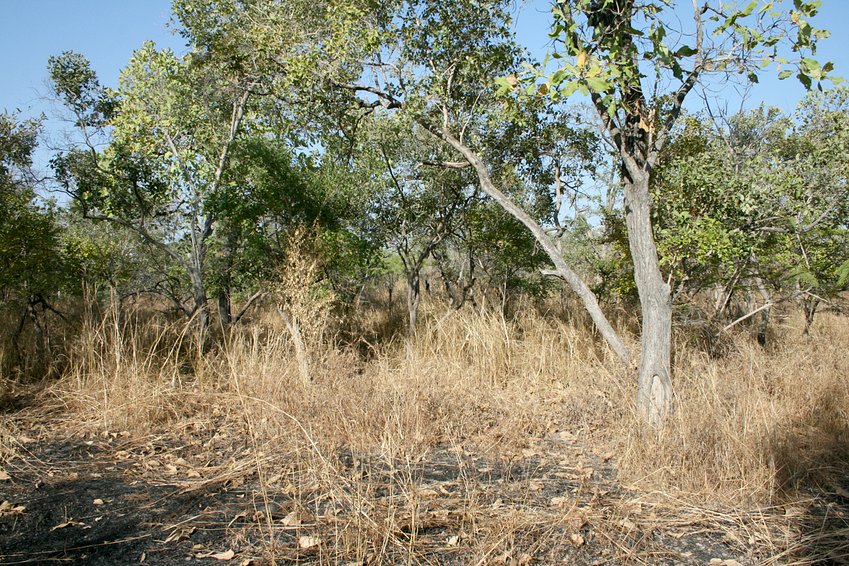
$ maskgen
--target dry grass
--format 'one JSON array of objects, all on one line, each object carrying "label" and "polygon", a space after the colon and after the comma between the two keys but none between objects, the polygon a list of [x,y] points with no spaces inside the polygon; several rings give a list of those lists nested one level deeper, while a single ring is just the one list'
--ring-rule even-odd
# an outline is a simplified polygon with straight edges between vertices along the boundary
[{"label": "dry grass", "polygon": [[[360,341],[346,347],[330,340],[331,332],[312,335],[308,342],[311,382],[304,381],[289,330],[271,309],[234,331],[220,348],[200,357],[182,326],[127,313],[120,321],[110,315],[78,336],[66,375],[48,389],[47,397],[61,402],[72,417],[102,431],[127,431],[141,438],[155,430],[203,430],[243,437],[250,450],[205,476],[210,482],[252,473],[261,487],[255,524],[268,543],[268,555],[291,561],[308,549],[321,562],[421,562],[440,545],[466,546],[463,561],[520,563],[522,547],[540,554],[569,544],[568,534],[591,524],[595,537],[620,550],[610,560],[641,563],[635,550],[645,541],[623,546],[622,525],[640,520],[622,500],[600,512],[587,507],[563,513],[527,498],[499,508],[479,467],[469,466],[469,453],[497,463],[508,472],[534,456],[537,443],[555,430],[571,430],[587,442],[586,451],[613,454],[622,483],[646,497],[642,508],[651,510],[653,528],[696,528],[714,532],[751,533],[740,544],[763,548],[762,560],[789,564],[813,535],[804,529],[812,494],[841,492],[841,474],[849,458],[849,331],[844,318],[822,314],[811,339],[803,339],[796,328],[785,328],[782,339],[765,351],[743,334],[736,337],[731,353],[717,360],[682,344],[676,358],[676,411],[660,433],[640,425],[631,405],[635,386],[588,330],[523,306],[508,320],[498,312],[465,310],[447,314],[430,304],[414,344],[399,339],[372,344],[391,323],[381,308],[358,313]],[[453,453],[453,480],[436,485],[428,470]],[[306,540],[294,554],[278,545],[278,529],[319,540]],[[292,498],[281,521],[272,504],[280,492]],[[803,511],[792,517],[774,505],[791,503]],[[427,532],[457,532],[457,540],[437,540]],[[578,526],[570,525],[578,511],[583,514]]]},{"label": "dry grass", "polygon": [[745,334],[737,335],[732,352],[720,359],[713,359],[702,353],[680,348],[676,370],[676,411],[668,425],[659,433],[648,431],[632,422],[611,434],[622,446],[622,467],[626,476],[640,487],[676,489],[741,503],[773,502],[778,495],[800,489],[832,490],[845,475],[845,466],[849,459],[849,351],[845,346],[849,341],[849,327],[843,317],[823,313],[811,338],[803,337],[797,324],[786,328],[781,341],[764,350]]}]

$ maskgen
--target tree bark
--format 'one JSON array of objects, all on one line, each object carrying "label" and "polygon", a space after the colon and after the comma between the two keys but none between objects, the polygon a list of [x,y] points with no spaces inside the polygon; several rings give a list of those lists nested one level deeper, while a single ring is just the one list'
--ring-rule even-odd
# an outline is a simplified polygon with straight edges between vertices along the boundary
[{"label": "tree bark", "polygon": [[202,347],[205,341],[205,337],[209,324],[209,313],[207,292],[200,269],[189,269],[189,277],[191,282],[193,299],[193,315],[198,332],[199,343]]},{"label": "tree bark", "polygon": [[411,340],[415,338],[417,322],[417,315],[420,302],[420,275],[418,271],[414,269],[407,275],[407,282],[408,292],[407,296],[408,316],[408,336]]},{"label": "tree bark", "polygon": [[811,297],[803,300],[803,305],[805,317],[805,325],[803,331],[803,336],[808,337],[820,302],[819,298]]},{"label": "tree bark", "polygon": [[650,219],[651,203],[648,172],[641,175],[625,175],[625,201],[629,246],[633,260],[635,281],[640,299],[642,315],[641,356],[638,377],[637,409],[652,426],[661,426],[671,407],[673,391],[671,377],[671,341],[672,311],[671,292],[661,273]]},{"label": "tree bark", "polygon": [[217,299],[219,320],[222,330],[225,336],[227,335],[232,322],[230,293],[228,288],[222,286],[219,290]]},{"label": "tree bark", "polygon": [[766,346],[767,340],[767,334],[770,317],[770,313],[772,301],[769,293],[763,281],[760,277],[756,277],[755,282],[760,293],[766,305],[761,314],[757,334],[757,340],[760,346]]}]

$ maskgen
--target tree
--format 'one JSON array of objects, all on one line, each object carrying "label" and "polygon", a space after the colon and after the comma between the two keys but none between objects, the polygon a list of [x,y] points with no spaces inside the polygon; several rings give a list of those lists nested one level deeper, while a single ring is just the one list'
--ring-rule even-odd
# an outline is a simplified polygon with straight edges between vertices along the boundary
[{"label": "tree", "polygon": [[401,260],[407,286],[408,334],[411,339],[415,337],[418,310],[421,297],[421,275],[426,262],[432,257],[454,230],[458,219],[476,198],[477,191],[472,178],[461,168],[443,167],[445,150],[425,131],[401,117],[378,114],[372,117],[368,126],[362,128],[358,140],[357,165],[372,172],[375,186],[372,216],[374,227]]},{"label": "tree", "polygon": [[[811,93],[801,105],[795,121],[775,109],[761,108],[730,117],[721,122],[687,118],[658,163],[652,189],[655,205],[653,216],[661,266],[681,297],[692,297],[703,290],[714,289],[717,294],[711,317],[725,328],[760,313],[758,340],[764,344],[771,305],[798,298],[803,302],[809,323],[820,301],[829,301],[842,290],[841,270],[846,263],[847,171],[843,156],[847,150],[846,89],[840,88],[824,93]],[[735,292],[762,296],[761,306],[734,315],[735,320],[727,325],[728,307]]]},{"label": "tree", "polygon": [[[760,6],[756,0],[743,6],[707,3],[702,8],[693,2],[693,28],[675,34],[670,4],[631,0],[580,0],[553,4],[554,24],[550,35],[555,39],[557,68],[540,88],[559,99],[579,92],[589,96],[620,161],[628,239],[642,312],[641,352],[638,379],[637,406],[649,423],[660,425],[672,403],[671,356],[672,301],[670,288],[662,274],[652,226],[651,182],[653,170],[679,116],[686,98],[695,86],[712,75],[726,79],[736,74],[756,83],[758,70],[772,62],[796,67],[798,79],[807,86],[826,78],[833,65],[822,65],[805,54],[815,51],[816,41],[829,35],[812,27],[807,20],[816,13],[816,3],[797,0],[789,11],[773,1]],[[788,45],[801,56],[792,62],[779,56],[781,44]],[[793,73],[789,69],[780,71],[779,78],[786,78]],[[664,85],[678,83],[673,90],[663,93]]]},{"label": "tree", "polygon": [[60,313],[53,305],[53,299],[64,283],[63,258],[60,241],[60,231],[53,208],[37,203],[33,177],[29,172],[40,126],[37,121],[19,121],[15,116],[0,114],[0,262],[3,266],[0,276],[0,295],[3,299],[3,307],[20,320],[11,335],[17,349],[20,336],[29,321],[35,333],[36,362],[41,362],[49,344],[44,315],[49,312]]},{"label": "tree", "polygon": [[[82,133],[85,148],[73,150],[53,160],[57,175],[85,217],[110,222],[133,231],[143,240],[169,256],[184,269],[191,285],[193,304],[189,314],[195,316],[202,331],[208,326],[207,289],[205,267],[209,244],[218,216],[209,201],[227,188],[227,174],[231,152],[239,134],[253,85],[252,78],[232,72],[231,68],[191,54],[179,59],[170,50],[158,51],[150,41],[136,52],[121,76],[117,92],[102,89],[84,57],[70,52],[50,59],[49,65],[56,92],[71,110]],[[109,144],[102,149],[97,145],[96,132]]]},{"label": "tree", "polygon": [[[555,3],[553,35],[559,48],[552,56],[558,67],[541,84],[521,66],[524,56],[511,37],[509,2],[498,0],[423,1],[409,0],[375,4],[362,0],[340,2],[317,2],[309,12],[300,4],[218,2],[205,13],[217,31],[230,30],[243,50],[243,41],[273,59],[277,82],[297,85],[302,96],[324,102],[331,91],[336,101],[316,108],[338,112],[341,100],[360,110],[398,110],[460,154],[476,173],[481,189],[531,232],[554,266],[548,273],[562,278],[580,298],[602,336],[626,367],[631,365],[632,354],[609,322],[591,289],[563,256],[558,234],[498,186],[503,176],[519,168],[512,155],[501,152],[490,133],[502,130],[505,123],[524,123],[526,132],[538,133],[537,116],[577,92],[589,95],[619,160],[625,200],[627,230],[643,322],[637,405],[649,423],[660,425],[671,404],[671,301],[669,287],[661,274],[651,222],[652,205],[650,191],[652,171],[691,90],[710,74],[724,79],[737,74],[754,81],[762,63],[795,67],[799,79],[808,86],[827,77],[832,68],[806,56],[827,33],[812,28],[807,20],[816,12],[816,4],[798,0],[790,11],[770,1],[755,12],[757,1],[743,7],[695,6],[693,33],[672,34],[669,22],[677,20],[669,5],[633,0],[583,0]],[[788,44],[801,55],[794,61],[780,58],[778,49]],[[663,95],[661,86],[677,82],[679,86]],[[778,77],[785,78],[793,72],[783,68]],[[567,207],[560,198],[549,201]],[[559,209],[547,221],[559,218]]]},{"label": "tree", "polygon": [[[558,141],[562,146],[575,147],[585,143],[585,137],[573,129],[538,119],[547,107],[541,97],[509,100],[499,97],[492,78],[507,75],[514,77],[521,71],[522,52],[511,38],[509,2],[501,0],[448,2],[412,0],[379,4],[351,0],[332,7],[320,2],[306,15],[296,6],[246,3],[237,8],[225,1],[208,7],[207,18],[226,37],[226,29],[241,41],[254,42],[254,52],[270,54],[276,78],[271,82],[297,86],[300,98],[315,100],[311,105],[331,115],[343,109],[355,116],[381,108],[388,112],[399,111],[461,156],[463,160],[442,162],[445,168],[472,167],[481,189],[528,230],[555,266],[546,272],[562,277],[579,296],[603,337],[624,363],[629,364],[631,354],[602,311],[592,290],[566,262],[557,241],[563,232],[556,224],[571,203],[559,182],[514,195],[498,187],[512,188],[511,178],[522,172],[522,166],[538,161],[557,169],[551,156],[527,154],[540,134],[552,128],[566,136]],[[581,166],[561,167],[580,176]],[[312,61],[307,77],[303,75],[305,61]],[[329,105],[325,104],[327,91],[334,95]],[[553,228],[546,227],[546,221],[555,223]]]}]

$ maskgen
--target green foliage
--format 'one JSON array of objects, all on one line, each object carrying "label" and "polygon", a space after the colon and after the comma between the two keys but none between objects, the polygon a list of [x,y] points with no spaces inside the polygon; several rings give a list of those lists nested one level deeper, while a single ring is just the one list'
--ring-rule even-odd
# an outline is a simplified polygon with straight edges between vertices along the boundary
[{"label": "green foliage", "polygon": [[656,234],[663,267],[676,281],[685,282],[690,291],[727,284],[733,279],[746,286],[755,276],[769,282],[772,288],[788,293],[805,290],[831,297],[846,286],[841,270],[849,255],[849,187],[849,171],[844,160],[849,144],[849,123],[846,119],[847,93],[843,88],[821,94],[811,94],[803,103],[795,123],[775,110],[760,109],[731,118],[727,130],[719,130],[691,118],[686,123],[660,164],[654,190]]},{"label": "green foliage", "polygon": [[[816,14],[819,3],[796,0],[790,8],[780,1],[736,3],[709,3],[695,8],[693,28],[676,33],[682,22],[671,14],[673,6],[670,2],[635,3],[631,0],[580,0],[556,2],[553,9],[554,23],[550,34],[558,47],[554,55],[555,71],[539,75],[545,80],[542,90],[556,98],[567,98],[576,92],[597,96],[597,104],[614,117],[622,110],[635,114],[643,114],[647,125],[651,127],[650,113],[655,111],[660,118],[664,106],[672,101],[674,93],[651,102],[648,108],[637,108],[634,90],[645,80],[658,84],[675,80],[685,83],[693,78],[711,74],[738,75],[757,83],[759,71],[773,63],[783,80],[794,72],[783,67],[794,66],[797,78],[808,88],[824,81],[841,81],[831,75],[833,63],[820,64],[813,56],[818,40],[828,37],[828,31],[811,27],[810,20]],[[796,57],[793,61],[783,56],[783,48],[788,48]]]},{"label": "green foliage", "polygon": [[27,302],[37,297],[44,299],[50,298],[61,288],[63,260],[59,243],[59,230],[53,209],[38,204],[27,173],[36,144],[36,139],[40,126],[36,121],[20,122],[13,116],[2,114],[0,118],[0,265],[4,266],[0,274],[0,292],[12,303]]}]

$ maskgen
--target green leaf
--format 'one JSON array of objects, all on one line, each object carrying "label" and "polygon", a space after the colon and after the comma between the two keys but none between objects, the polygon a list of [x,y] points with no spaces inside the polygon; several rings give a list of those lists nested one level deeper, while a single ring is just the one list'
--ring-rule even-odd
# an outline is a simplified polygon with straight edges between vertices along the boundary
[{"label": "green leaf", "polygon": [[754,10],[757,6],[759,0],[752,0],[739,14],[740,17],[746,17],[750,15]]},{"label": "green leaf", "polygon": [[560,88],[560,92],[563,97],[566,98],[570,97],[578,89],[579,85],[579,81],[575,80],[572,80]]},{"label": "green leaf", "polygon": [[778,75],[778,79],[780,80],[784,80],[791,76],[793,71],[789,70],[782,70]]},{"label": "green leaf", "polygon": [[562,69],[560,69],[551,76],[550,81],[553,86],[558,86],[566,79],[568,75],[566,71]]},{"label": "green leaf", "polygon": [[687,57],[692,56],[697,54],[697,50],[691,46],[685,45],[679,48],[675,53],[675,57]]},{"label": "green leaf", "polygon": [[588,87],[594,91],[599,93],[604,92],[608,90],[609,86],[608,82],[604,79],[600,77],[587,77],[585,80]]}]

